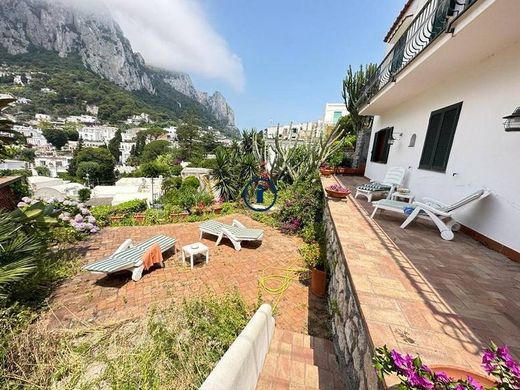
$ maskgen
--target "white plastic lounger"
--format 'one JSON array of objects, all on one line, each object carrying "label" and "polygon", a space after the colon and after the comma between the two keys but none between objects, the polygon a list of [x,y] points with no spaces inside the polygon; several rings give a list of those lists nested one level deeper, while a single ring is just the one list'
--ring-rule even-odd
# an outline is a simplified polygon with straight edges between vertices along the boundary
[{"label": "white plastic lounger", "polygon": [[358,198],[358,196],[365,196],[371,203],[373,195],[383,195],[387,194],[387,198],[394,192],[396,188],[402,184],[405,174],[405,168],[401,167],[392,167],[388,169],[388,170],[382,182],[372,181],[368,184],[362,185],[357,187],[356,191],[355,198]]},{"label": "white plastic lounger", "polygon": [[[108,274],[124,270],[128,270],[132,272],[132,280],[137,281],[141,278],[143,270],[143,256],[150,247],[156,243],[160,245],[161,253],[175,247],[176,239],[163,235],[158,235],[138,245],[134,246],[131,239],[127,239],[112,255],[106,258],[84,266],[84,269],[93,273],[104,273]],[[161,267],[164,265],[161,263]]]},{"label": "white plastic lounger", "polygon": [[472,202],[482,199],[489,195],[489,191],[480,190],[471,194],[457,202],[449,205],[431,198],[423,198],[423,202],[413,202],[412,204],[392,200],[384,199],[378,201],[372,202],[374,209],[371,218],[373,218],[378,210],[388,210],[390,211],[404,213],[406,208],[414,209],[400,227],[404,230],[411,222],[417,218],[428,218],[432,220],[440,231],[441,237],[445,240],[451,240],[455,237],[453,232],[460,229],[460,225],[452,217],[452,213],[458,210]]},{"label": "white plastic lounger", "polygon": [[199,227],[200,231],[200,238],[202,239],[203,234],[205,233],[217,236],[216,246],[218,245],[224,237],[228,238],[234,246],[235,250],[239,251],[241,248],[241,241],[255,241],[262,240],[263,238],[264,231],[260,229],[251,229],[247,228],[237,220],[233,220],[232,225],[228,225],[218,221],[211,220],[202,223]]}]

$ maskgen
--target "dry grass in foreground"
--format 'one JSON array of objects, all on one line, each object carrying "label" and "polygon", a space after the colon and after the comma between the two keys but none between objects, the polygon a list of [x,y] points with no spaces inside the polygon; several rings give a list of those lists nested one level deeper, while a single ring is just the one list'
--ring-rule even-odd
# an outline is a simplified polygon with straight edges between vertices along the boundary
[{"label": "dry grass in foreground", "polygon": [[217,362],[246,324],[252,312],[237,293],[231,293],[223,297],[195,298],[163,310],[153,310],[140,320],[125,321],[102,327],[94,327],[71,330],[46,330],[38,322],[14,336],[10,343],[1,373],[0,387],[11,389],[24,388],[89,389],[195,389],[199,387]]}]

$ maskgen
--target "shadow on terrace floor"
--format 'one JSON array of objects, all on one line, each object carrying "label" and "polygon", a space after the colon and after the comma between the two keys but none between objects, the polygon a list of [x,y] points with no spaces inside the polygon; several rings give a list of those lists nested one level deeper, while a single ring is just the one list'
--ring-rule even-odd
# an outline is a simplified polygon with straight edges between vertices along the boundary
[{"label": "shadow on terrace floor", "polygon": [[[399,346],[412,349],[418,347],[431,351],[433,356],[450,347],[454,350],[461,350],[461,357],[477,370],[480,352],[490,341],[511,346],[512,353],[518,358],[520,351],[520,265],[493,251],[460,232],[456,233],[454,241],[443,241],[434,225],[425,222],[415,222],[404,230],[399,227],[405,217],[395,213],[386,212],[375,217],[377,224],[371,223],[369,216],[373,208],[365,199],[358,199],[349,207],[352,215],[372,237],[378,237],[373,247],[365,243],[356,249],[356,254],[363,255],[363,249],[375,259],[383,251],[386,261],[376,260],[370,264],[356,263],[350,271],[355,273],[355,267],[369,269],[373,271],[368,277],[368,289],[361,288],[360,297],[361,306],[369,295],[385,295],[385,289],[391,290],[392,286],[376,283],[379,275],[383,281],[396,281],[398,287],[387,295],[392,296],[404,285],[403,299],[396,299],[398,308],[404,316],[403,324],[400,319],[378,318],[376,311],[362,309],[368,318],[388,325]],[[365,183],[366,179],[359,177],[338,176],[337,180],[353,190],[357,184]],[[443,341],[430,338],[441,334],[448,345],[443,345]],[[369,252],[375,248],[386,248],[376,254]],[[386,265],[390,268],[380,268]]]}]

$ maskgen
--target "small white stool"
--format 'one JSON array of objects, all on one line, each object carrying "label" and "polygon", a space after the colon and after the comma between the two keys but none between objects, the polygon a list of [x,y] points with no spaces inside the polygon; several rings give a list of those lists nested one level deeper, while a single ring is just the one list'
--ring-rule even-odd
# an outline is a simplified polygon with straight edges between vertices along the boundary
[{"label": "small white stool", "polygon": [[206,258],[206,265],[209,261],[209,250],[207,246],[199,242],[191,244],[182,247],[182,257],[183,265],[186,259],[186,256],[190,256],[190,260],[191,268],[192,270],[194,266],[194,255],[203,254],[205,254]]}]

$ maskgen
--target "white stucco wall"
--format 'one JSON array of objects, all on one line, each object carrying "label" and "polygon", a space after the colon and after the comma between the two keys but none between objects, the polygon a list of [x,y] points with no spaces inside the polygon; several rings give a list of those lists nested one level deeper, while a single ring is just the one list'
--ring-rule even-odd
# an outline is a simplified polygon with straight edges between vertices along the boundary
[{"label": "white stucco wall", "polygon": [[[465,225],[513,249],[520,251],[520,132],[505,132],[502,117],[510,114],[520,103],[520,41],[470,68],[461,69],[450,78],[442,81],[434,88],[375,117],[370,143],[369,158],[375,132],[388,126],[394,126],[394,134],[403,133],[402,139],[391,147],[387,164],[367,163],[366,176],[372,179],[382,179],[388,166],[401,166],[409,168],[404,185],[410,188],[418,197],[429,196],[447,202],[452,202],[484,186],[492,192],[490,196],[456,214],[456,219]],[[430,115],[432,111],[463,101],[463,105],[453,143],[446,172],[440,173],[418,169]],[[414,132],[417,136],[415,147],[408,147],[409,140]]]}]

